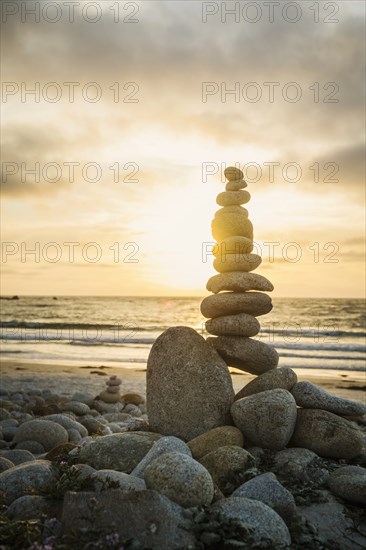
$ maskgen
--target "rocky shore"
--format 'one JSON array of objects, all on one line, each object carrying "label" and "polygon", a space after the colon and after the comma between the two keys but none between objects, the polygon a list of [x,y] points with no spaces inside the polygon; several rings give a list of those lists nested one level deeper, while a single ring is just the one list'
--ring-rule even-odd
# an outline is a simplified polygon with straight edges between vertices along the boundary
[{"label": "rocky shore", "polygon": [[[359,403],[335,397],[304,382],[297,382],[296,374],[290,369],[278,368],[256,378],[244,387],[231,406],[232,416],[225,418],[224,425],[208,428],[207,419],[216,422],[214,412],[210,411],[203,418],[194,403],[194,388],[184,394],[193,427],[179,437],[166,434],[173,430],[170,418],[157,430],[149,424],[145,398],[141,393],[120,394],[117,402],[107,403],[102,382],[98,396],[79,391],[67,398],[47,390],[17,391],[0,390],[0,488],[2,499],[0,530],[3,548],[160,548],[333,548],[346,549],[363,548],[366,543],[366,407]],[[174,417],[180,426],[186,425],[179,404],[176,400]],[[265,413],[272,406],[276,406],[276,415]],[[182,332],[181,327],[169,331]],[[293,413],[289,421],[288,410]]]},{"label": "rocky shore", "polygon": [[[206,288],[213,293],[202,301],[201,312],[207,318],[206,329],[212,335],[206,339],[188,326],[171,327],[157,338],[150,351],[146,374],[146,395],[141,391],[126,391],[123,378],[114,373],[103,380],[93,381],[91,392],[82,383],[72,393],[51,389],[2,387],[0,394],[0,492],[2,503],[0,522],[1,549],[51,550],[55,549],[170,550],[273,549],[350,550],[366,548],[366,404],[333,394],[309,380],[300,380],[292,368],[278,366],[279,358],[274,347],[253,339],[260,329],[258,318],[272,310],[272,284],[263,276],[251,273],[262,261],[253,251],[253,227],[243,206],[250,198],[240,171],[232,167],[224,172],[229,180],[225,191],[217,196],[218,210],[211,226],[216,241],[214,268],[220,273],[210,279]],[[242,385],[234,390],[230,367],[244,372]]]}]

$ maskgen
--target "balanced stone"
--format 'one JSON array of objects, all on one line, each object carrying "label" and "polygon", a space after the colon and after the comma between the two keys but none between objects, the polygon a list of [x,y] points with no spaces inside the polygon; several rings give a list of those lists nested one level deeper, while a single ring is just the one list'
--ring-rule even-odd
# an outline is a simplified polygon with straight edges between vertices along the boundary
[{"label": "balanced stone", "polygon": [[107,386],[119,386],[122,384],[122,380],[115,375],[113,376],[111,376],[107,382],[106,381]]},{"label": "balanced stone", "polygon": [[233,426],[223,426],[212,429],[188,442],[188,446],[190,449],[194,458],[199,459],[209,453],[216,450],[221,447],[231,445],[243,447],[243,436],[239,429]]},{"label": "balanced stone", "polygon": [[241,189],[243,189],[247,187],[247,184],[244,179],[240,180],[234,181],[229,181],[226,185],[225,187],[226,191],[237,191]]},{"label": "balanced stone", "polygon": [[291,442],[292,446],[308,448],[323,457],[336,458],[341,458],[345,459],[354,457],[361,453],[363,444],[363,439],[361,430],[353,423],[334,414],[327,411],[316,409],[298,409],[296,425]]},{"label": "balanced stone", "polygon": [[245,313],[239,313],[239,314],[224,316],[220,316],[213,319],[209,319],[205,324],[206,330],[211,334],[219,336],[223,335],[242,336],[251,337],[259,333],[260,327],[258,320],[254,317]]},{"label": "balanced stone", "polygon": [[224,361],[212,347],[194,330],[188,327],[172,327],[159,336],[153,345],[147,362],[147,411],[151,429],[164,435],[173,435],[187,441],[207,431],[212,428],[230,423],[229,411],[234,395],[230,373]]},{"label": "balanced stone", "polygon": [[109,386],[107,391],[109,393],[110,393],[114,394],[119,393],[120,389],[119,390],[119,386]]},{"label": "balanced stone", "polygon": [[317,409],[325,410],[339,415],[350,416],[360,416],[366,413],[366,405],[347,399],[337,397],[318,387],[310,382],[302,381],[294,385],[291,391],[295,398],[297,405],[304,408]]},{"label": "balanced stone", "polygon": [[273,369],[259,376],[250,382],[239,391],[235,396],[235,400],[268,390],[280,388],[290,391],[297,382],[297,376],[295,372],[288,367],[282,367]]},{"label": "balanced stone", "polygon": [[204,317],[209,318],[225,315],[230,315],[238,313],[246,313],[255,316],[259,316],[268,313],[272,310],[272,300],[268,295],[260,292],[246,292],[242,293],[226,292],[225,293],[209,296],[204,299],[201,304],[201,312]]},{"label": "balanced stone", "polygon": [[99,395],[100,400],[104,402],[104,403],[108,403],[112,404],[117,403],[120,401],[120,394],[119,392],[115,393],[104,390]]},{"label": "balanced stone", "polygon": [[255,254],[230,254],[223,257],[216,257],[213,263],[214,269],[220,273],[237,271],[244,272],[248,272],[253,271],[262,263],[262,259],[259,255]]},{"label": "balanced stone", "polygon": [[239,205],[229,205],[231,206],[226,206],[221,208],[215,212],[214,216],[215,218],[219,217],[223,215],[232,215],[234,214],[243,215],[243,217],[248,218],[249,213],[247,209]]},{"label": "balanced stone", "polygon": [[[273,286],[271,282],[263,276],[258,274],[242,272],[234,272],[236,271],[215,275],[209,279],[206,286],[207,290],[216,294],[222,291],[242,292],[251,290],[264,291],[273,291]],[[236,239],[239,237],[234,237],[232,238]]]},{"label": "balanced stone", "polygon": [[249,202],[251,197],[249,192],[244,190],[239,190],[237,191],[227,191],[219,193],[216,199],[217,204],[221,206],[225,206],[238,205],[245,204]]},{"label": "balanced stone", "polygon": [[224,170],[224,174],[227,180],[232,181],[238,181],[242,180],[244,176],[242,171],[238,168],[234,167],[228,167]]},{"label": "balanced stone", "polygon": [[274,450],[280,450],[284,448],[290,440],[294,430],[296,422],[296,403],[291,393],[283,389],[275,389],[266,391],[235,401],[231,408],[232,416],[235,424],[250,441],[255,445]]},{"label": "balanced stone", "polygon": [[253,242],[248,239],[244,237],[238,236],[234,236],[223,240],[213,246],[212,250],[212,254],[216,257],[223,259],[229,254],[247,254],[253,251]]},{"label": "balanced stone", "polygon": [[259,375],[276,368],[279,360],[278,354],[274,347],[259,341],[244,337],[232,336],[220,336],[218,337],[210,337],[206,339],[217,351],[229,366],[234,367],[249,373]]},{"label": "balanced stone", "polygon": [[244,236],[253,241],[253,226],[250,220],[243,214],[223,214],[214,218],[211,223],[212,235],[216,241],[220,241],[228,237],[237,236]]}]

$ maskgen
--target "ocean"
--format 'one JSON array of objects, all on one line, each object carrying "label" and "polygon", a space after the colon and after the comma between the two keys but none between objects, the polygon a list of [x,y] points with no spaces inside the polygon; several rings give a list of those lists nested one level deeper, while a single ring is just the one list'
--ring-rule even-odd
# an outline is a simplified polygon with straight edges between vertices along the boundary
[{"label": "ocean", "polygon": [[[21,297],[17,299],[1,298],[0,334],[2,359],[53,364],[127,367],[141,369],[145,367],[151,345],[164,330],[172,326],[183,325],[192,327],[205,336],[204,321],[199,308],[201,298],[153,297]],[[295,368],[307,368],[363,371],[366,365],[365,342],[365,306],[363,300],[351,299],[334,299],[274,298],[272,313],[259,317],[261,331],[255,338],[275,346],[280,356],[280,365]]]}]

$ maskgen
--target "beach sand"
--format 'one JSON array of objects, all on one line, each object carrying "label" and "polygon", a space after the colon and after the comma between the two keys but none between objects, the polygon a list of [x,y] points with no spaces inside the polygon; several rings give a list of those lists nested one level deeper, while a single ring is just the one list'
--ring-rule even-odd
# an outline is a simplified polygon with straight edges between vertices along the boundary
[{"label": "beach sand", "polygon": [[[146,390],[146,370],[109,366],[101,366],[97,367],[85,365],[76,366],[35,363],[27,363],[15,360],[4,360],[0,362],[1,382],[1,387],[13,391],[35,389],[47,389],[66,396],[70,396],[77,391],[84,391],[97,394],[103,389],[107,376],[118,375],[122,380],[121,392],[137,391],[144,394]],[[299,380],[306,380],[318,385],[334,395],[366,403],[366,372],[345,370],[295,369]],[[234,389],[236,393],[256,376],[231,369]]]}]

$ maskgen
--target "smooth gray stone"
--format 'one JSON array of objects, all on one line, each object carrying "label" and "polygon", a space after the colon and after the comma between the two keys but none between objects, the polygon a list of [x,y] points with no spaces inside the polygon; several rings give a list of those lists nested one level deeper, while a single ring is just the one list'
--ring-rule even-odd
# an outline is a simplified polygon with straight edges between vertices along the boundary
[{"label": "smooth gray stone", "polygon": [[274,288],[271,282],[263,276],[255,273],[238,272],[234,271],[215,275],[209,279],[206,286],[207,290],[216,293],[223,291],[241,292],[254,290],[267,292],[273,291]]},{"label": "smooth gray stone", "polygon": [[255,270],[262,263],[262,259],[259,255],[250,253],[246,253],[244,254],[228,254],[223,257],[220,256],[215,258],[213,264],[214,269],[220,273],[231,272],[235,271],[244,272],[250,272]]},{"label": "smooth gray stone", "polygon": [[[317,454],[308,449],[294,447],[296,448],[290,448],[284,449],[276,453],[274,459],[274,470],[281,479],[304,482],[310,481],[309,480],[308,472],[312,470],[319,458]],[[326,477],[328,476],[328,472],[326,471]]]},{"label": "smooth gray stone", "polygon": [[263,392],[235,401],[231,408],[232,416],[235,424],[250,441],[256,446],[262,447],[274,450],[280,450],[284,448],[290,440],[293,433],[296,421],[296,403],[291,393],[283,389],[275,389]]},{"label": "smooth gray stone", "polygon": [[242,497],[236,497],[232,496],[222,500],[218,501],[211,506],[211,511],[220,512],[226,520],[235,519],[241,521],[254,529],[253,537],[259,542],[264,539],[270,540],[274,548],[292,544],[290,534],[286,525],[280,516],[271,508],[262,502]]},{"label": "smooth gray stone", "polygon": [[154,444],[142,460],[134,469],[131,473],[131,475],[144,479],[144,473],[147,466],[154,460],[158,457],[164,454],[175,451],[184,454],[188,456],[192,456],[191,451],[187,444],[180,439],[173,436],[167,436],[163,437],[156,442]]},{"label": "smooth gray stone", "polygon": [[211,503],[214,495],[214,486],[212,478],[205,467],[188,455],[176,452],[172,452],[161,455],[149,464],[145,470],[144,476],[147,488],[155,490],[164,495],[181,506],[187,508],[196,506],[207,505]]},{"label": "smooth gray stone", "polygon": [[193,458],[198,460],[202,457],[222,447],[230,445],[234,445],[239,447],[243,447],[243,436],[239,429],[233,426],[222,426],[210,430],[188,442],[188,446],[192,453]]},{"label": "smooth gray stone", "polygon": [[295,372],[288,367],[278,367],[280,368],[273,369],[260,375],[243,387],[235,396],[235,400],[265,391],[277,388],[281,388],[290,391],[297,381],[297,376]]},{"label": "smooth gray stone", "polygon": [[180,550],[194,544],[195,538],[193,534],[189,532],[189,523],[183,514],[183,510],[180,506],[154,491],[149,490],[132,492],[124,494],[117,490],[98,492],[70,492],[65,494],[62,518],[62,523],[66,534],[78,535],[86,531],[99,530],[119,534],[121,541],[134,539],[144,548],[148,548],[152,550]]},{"label": "smooth gray stone", "polygon": [[8,458],[2,457],[0,455],[0,473],[1,473],[15,466],[14,463],[7,459]]},{"label": "smooth gray stone", "polygon": [[366,469],[358,466],[343,466],[332,472],[328,480],[328,486],[332,493],[353,504],[357,505],[366,506]]},{"label": "smooth gray stone", "polygon": [[230,315],[217,317],[213,319],[209,319],[205,324],[206,330],[211,334],[219,336],[225,335],[234,336],[241,336],[252,337],[259,333],[260,329],[260,325],[258,321],[255,317],[244,313]]},{"label": "smooth gray stone", "polygon": [[200,462],[210,473],[214,482],[225,495],[231,494],[233,490],[241,484],[242,480],[241,474],[254,465],[254,457],[246,450],[241,447],[234,445],[227,445],[212,451],[206,455],[200,458]]},{"label": "smooth gray stone", "polygon": [[165,435],[172,435],[187,441],[217,426],[230,424],[230,409],[234,396],[231,377],[226,364],[216,351],[194,330],[188,327],[172,327],[164,332],[155,342],[151,349],[147,365],[147,409],[150,426],[152,430]]},{"label": "smooth gray stone", "polygon": [[33,495],[25,495],[13,501],[6,512],[6,516],[11,519],[26,520],[38,520],[42,515],[46,515],[49,518],[60,518],[62,511],[62,501],[58,500],[51,500],[41,496]]},{"label": "smooth gray stone", "polygon": [[297,405],[304,408],[317,409],[325,410],[335,414],[347,416],[361,416],[366,413],[366,405],[347,399],[334,396],[323,389],[307,381],[301,381],[294,385],[291,391],[295,398]]},{"label": "smooth gray stone", "polygon": [[98,438],[90,444],[81,448],[79,455],[78,462],[88,464],[98,470],[110,469],[130,473],[144,457],[153,445],[161,437],[158,433],[142,432],[130,432],[108,435]]},{"label": "smooth gray stone", "polygon": [[226,168],[225,167],[224,174],[227,180],[231,181],[238,182],[243,180],[244,175],[241,169],[238,168],[233,166],[230,166]]},{"label": "smooth gray stone", "polygon": [[279,482],[274,474],[270,472],[267,472],[252,479],[246,482],[236,489],[232,496],[237,496],[249,498],[261,501],[272,508],[286,521],[296,513],[296,505],[293,495]]},{"label": "smooth gray stone", "polygon": [[247,187],[247,183],[242,179],[243,180],[231,181],[230,181],[226,184],[225,189],[227,191],[236,191]]},{"label": "smooth gray stone", "polygon": [[252,240],[254,239],[253,230],[253,226],[251,222],[245,214],[222,214],[218,216],[215,216],[211,223],[211,229],[213,237],[218,242],[226,238],[236,236],[242,236]]},{"label": "smooth gray stone", "polygon": [[275,348],[263,342],[246,337],[232,336],[220,336],[218,337],[208,337],[207,342],[213,346],[230,367],[234,367],[249,373],[259,375],[276,368],[279,360],[279,356]]},{"label": "smooth gray stone", "polygon": [[0,474],[0,489],[4,494],[5,504],[9,505],[15,500],[20,497],[29,494],[36,494],[46,488],[57,479],[57,473],[51,462],[44,460],[36,460],[32,462],[21,464],[5,471]]},{"label": "smooth gray stone", "polygon": [[32,421],[25,422],[18,427],[14,440],[15,443],[32,440],[36,441],[42,445],[46,451],[48,451],[60,444],[68,442],[68,435],[66,430],[60,425],[48,420],[41,419],[31,420]]},{"label": "smooth gray stone", "polygon": [[10,450],[1,450],[0,453],[0,457],[3,457],[9,460],[15,464],[13,465],[17,465],[35,460],[35,456],[30,452],[28,450],[18,449],[14,449]]},{"label": "smooth gray stone", "polygon": [[272,309],[272,300],[267,294],[259,292],[245,292],[241,293],[231,292],[225,292],[204,298],[201,304],[201,312],[204,317],[208,318],[212,318],[224,315],[230,315],[240,313],[246,313],[250,315],[257,316],[263,315],[269,313]]},{"label": "smooth gray stone", "polygon": [[291,442],[292,446],[308,448],[322,457],[337,458],[353,458],[361,453],[363,445],[363,439],[361,430],[353,423],[330,412],[318,409],[298,409],[296,425]]},{"label": "smooth gray stone", "polygon": [[222,192],[217,195],[216,202],[219,205],[224,207],[226,206],[246,204],[250,201],[251,196],[249,192],[245,190],[240,190],[230,191],[226,191]]}]

